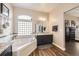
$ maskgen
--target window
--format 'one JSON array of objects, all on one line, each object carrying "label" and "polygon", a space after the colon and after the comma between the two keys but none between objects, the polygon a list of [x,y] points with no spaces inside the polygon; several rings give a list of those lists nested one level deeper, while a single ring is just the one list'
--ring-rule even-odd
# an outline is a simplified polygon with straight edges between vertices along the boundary
[{"label": "window", "polygon": [[18,35],[31,35],[32,33],[32,21],[30,16],[25,15],[22,15],[18,16]]}]

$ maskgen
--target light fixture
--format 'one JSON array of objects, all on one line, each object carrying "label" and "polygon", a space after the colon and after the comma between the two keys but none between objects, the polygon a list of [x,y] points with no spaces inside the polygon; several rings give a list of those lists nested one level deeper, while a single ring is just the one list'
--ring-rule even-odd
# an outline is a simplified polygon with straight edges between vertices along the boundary
[{"label": "light fixture", "polygon": [[31,17],[26,15],[20,15],[19,14],[18,19],[23,19],[27,20],[31,19]]},{"label": "light fixture", "polygon": [[46,21],[46,18],[42,17],[39,17],[39,20],[42,21]]}]

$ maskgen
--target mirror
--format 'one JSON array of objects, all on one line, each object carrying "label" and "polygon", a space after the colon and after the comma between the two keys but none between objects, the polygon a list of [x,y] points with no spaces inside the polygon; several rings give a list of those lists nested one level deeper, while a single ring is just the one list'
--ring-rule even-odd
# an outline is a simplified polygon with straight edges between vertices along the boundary
[{"label": "mirror", "polygon": [[35,32],[38,33],[43,33],[46,29],[45,25],[44,27],[43,24],[35,24]]},{"label": "mirror", "polygon": [[44,32],[43,31],[43,30],[42,26],[43,28],[42,24],[35,24],[35,32],[38,33]]},{"label": "mirror", "polygon": [[78,40],[79,42],[79,7],[75,7],[77,8],[74,8],[66,12],[65,11],[64,17],[65,15],[65,38],[67,41],[71,40],[69,41],[75,40],[73,41]]}]

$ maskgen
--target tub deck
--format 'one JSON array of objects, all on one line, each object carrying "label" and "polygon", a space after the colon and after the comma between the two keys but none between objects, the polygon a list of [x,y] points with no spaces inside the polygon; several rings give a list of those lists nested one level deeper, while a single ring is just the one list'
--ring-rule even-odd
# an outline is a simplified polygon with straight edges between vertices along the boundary
[{"label": "tub deck", "polygon": [[17,40],[13,43],[12,47],[13,51],[13,55],[16,56],[27,56],[31,54],[37,47],[37,45],[36,41],[37,43],[36,39],[28,38],[24,39],[17,39],[19,40],[15,39]]}]

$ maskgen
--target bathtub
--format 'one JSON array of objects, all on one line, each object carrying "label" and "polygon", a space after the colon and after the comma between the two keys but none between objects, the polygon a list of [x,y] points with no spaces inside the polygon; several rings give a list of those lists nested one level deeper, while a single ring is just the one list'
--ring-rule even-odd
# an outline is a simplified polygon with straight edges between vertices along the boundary
[{"label": "bathtub", "polygon": [[12,44],[13,56],[27,56],[31,54],[37,47],[37,42],[35,38],[24,38],[20,39],[15,39],[14,43]]}]

